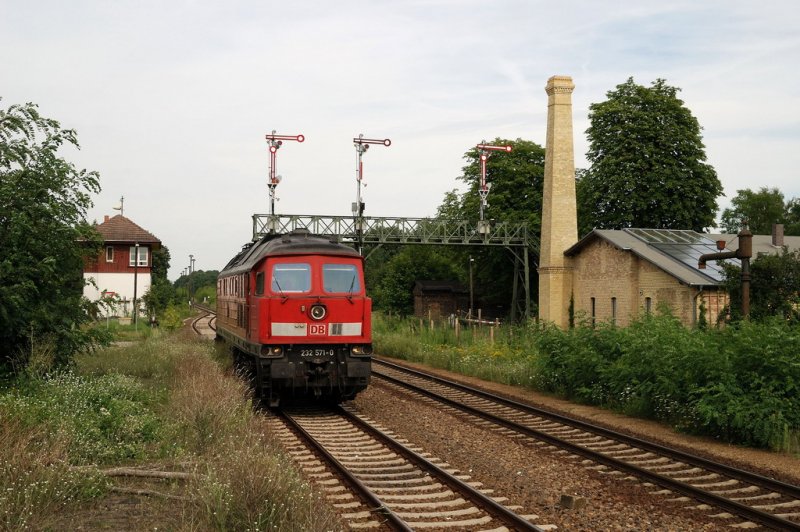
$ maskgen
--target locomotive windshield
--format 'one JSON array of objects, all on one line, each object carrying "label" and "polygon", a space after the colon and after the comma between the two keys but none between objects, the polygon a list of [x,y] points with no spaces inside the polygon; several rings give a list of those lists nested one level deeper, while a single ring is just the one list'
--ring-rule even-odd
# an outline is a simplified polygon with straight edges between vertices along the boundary
[{"label": "locomotive windshield", "polygon": [[323,281],[324,291],[328,293],[346,293],[350,294],[360,292],[360,283],[357,269],[355,265],[341,264],[323,264]]},{"label": "locomotive windshield", "polygon": [[311,287],[311,269],[309,264],[305,263],[283,263],[274,265],[271,284],[271,291],[279,293],[299,293],[308,292]]}]

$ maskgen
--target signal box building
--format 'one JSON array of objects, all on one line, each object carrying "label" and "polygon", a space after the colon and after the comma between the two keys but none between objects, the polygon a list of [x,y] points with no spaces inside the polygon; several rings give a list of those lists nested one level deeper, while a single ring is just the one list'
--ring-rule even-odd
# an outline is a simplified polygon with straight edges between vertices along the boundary
[{"label": "signal box building", "polygon": [[134,289],[137,300],[147,293],[151,285],[152,251],[161,246],[161,241],[152,234],[120,214],[112,217],[105,216],[104,222],[95,226],[103,241],[103,250],[100,255],[86,261],[84,268],[84,279],[93,279],[95,285],[87,284],[84,288],[84,295],[93,302],[107,296],[116,302],[114,307],[108,310],[109,315],[128,316],[132,315],[133,309]]}]

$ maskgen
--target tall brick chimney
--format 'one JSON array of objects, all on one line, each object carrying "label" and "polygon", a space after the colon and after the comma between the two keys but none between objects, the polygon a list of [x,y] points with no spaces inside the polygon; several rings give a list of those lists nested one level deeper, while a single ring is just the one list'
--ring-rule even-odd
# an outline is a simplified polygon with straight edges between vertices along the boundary
[{"label": "tall brick chimney", "polygon": [[778,223],[772,225],[772,245],[776,247],[780,247],[784,246],[784,224],[776,224]]},{"label": "tall brick chimney", "polygon": [[539,265],[539,311],[541,320],[552,322],[563,328],[568,327],[568,310],[572,287],[572,272],[563,252],[577,242],[577,219],[571,95],[575,86],[570,76],[554,76],[549,79],[545,88],[548,98],[548,108],[540,256]]}]

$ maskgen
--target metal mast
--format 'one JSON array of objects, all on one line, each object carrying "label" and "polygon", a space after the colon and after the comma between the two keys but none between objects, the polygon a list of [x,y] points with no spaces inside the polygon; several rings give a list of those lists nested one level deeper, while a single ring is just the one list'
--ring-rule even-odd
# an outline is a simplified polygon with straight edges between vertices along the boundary
[{"label": "metal mast", "polygon": [[276,187],[281,180],[281,176],[276,175],[276,155],[277,151],[282,145],[284,141],[296,141],[302,143],[305,139],[302,134],[296,135],[277,135],[274,129],[271,134],[267,134],[266,138],[269,148],[270,157],[269,176],[268,184],[270,199],[270,215],[275,216]]}]

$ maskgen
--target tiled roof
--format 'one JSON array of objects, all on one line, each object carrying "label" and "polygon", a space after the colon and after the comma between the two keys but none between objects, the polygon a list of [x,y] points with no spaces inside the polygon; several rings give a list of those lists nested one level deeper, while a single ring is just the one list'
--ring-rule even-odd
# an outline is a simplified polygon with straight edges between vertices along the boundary
[{"label": "tiled roof", "polygon": [[161,244],[160,240],[152,234],[122,215],[115,215],[102,223],[94,227],[103,238],[105,242],[125,242],[154,243]]}]

